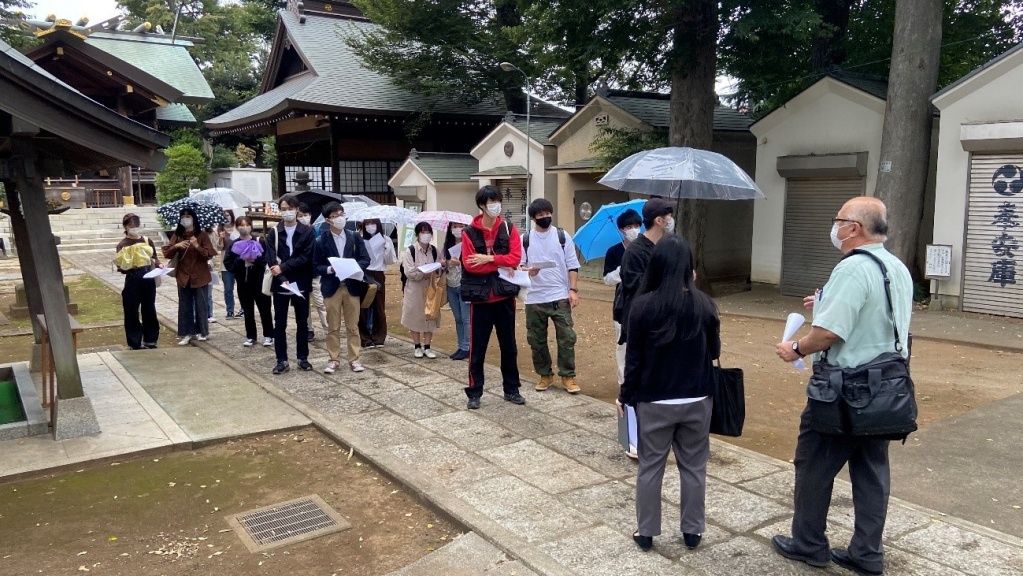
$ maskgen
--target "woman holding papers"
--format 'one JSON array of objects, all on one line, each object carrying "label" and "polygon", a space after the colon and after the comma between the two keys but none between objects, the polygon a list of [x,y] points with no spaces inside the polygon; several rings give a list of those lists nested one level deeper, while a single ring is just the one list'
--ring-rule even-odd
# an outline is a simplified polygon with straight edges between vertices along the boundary
[{"label": "woman holding papers", "polygon": [[370,257],[370,264],[367,268],[368,276],[377,282],[378,288],[374,301],[370,307],[361,310],[359,325],[360,337],[363,348],[372,348],[384,345],[387,334],[386,305],[385,296],[385,273],[388,266],[397,262],[397,258],[392,240],[384,234],[383,225],[379,219],[367,219],[362,224],[362,236]]},{"label": "woman holding papers", "polygon": [[438,356],[431,349],[432,333],[439,328],[439,317],[435,320],[429,320],[426,316],[426,289],[434,275],[440,273],[441,267],[436,247],[432,246],[433,232],[432,226],[426,222],[419,222],[414,229],[416,240],[403,254],[403,266],[408,279],[404,293],[401,322],[410,332],[414,345],[414,357],[434,359]]},{"label": "woman holding papers", "polygon": [[447,276],[447,298],[455,320],[458,350],[449,357],[453,360],[466,360],[469,355],[469,304],[461,298],[461,279],[462,275],[461,258],[461,244],[464,225],[459,223],[451,223],[445,239],[443,257],[446,264]]},{"label": "woman holding papers", "polygon": [[178,346],[188,345],[193,336],[200,341],[206,341],[209,333],[208,319],[210,313],[208,309],[206,288],[212,281],[209,260],[215,256],[216,252],[209,235],[199,227],[198,217],[192,209],[187,207],[180,210],[178,226],[166,245],[162,247],[164,257],[173,260],[177,260],[174,272],[178,288]]},{"label": "woman holding papers", "polygon": [[720,354],[720,321],[713,301],[695,287],[694,259],[688,243],[682,237],[668,236],[656,244],[646,273],[628,316],[625,377],[616,405],[621,418],[625,405],[636,406],[639,436],[636,499],[638,527],[632,538],[644,551],[652,547],[653,537],[661,534],[661,488],[669,448],[674,450],[681,479],[681,529],[685,545],[691,549],[698,546],[705,528],[706,465],[709,458],[709,433],[712,405],[712,363]]},{"label": "woman holding papers", "polygon": [[115,261],[119,271],[125,276],[124,287],[121,294],[124,314],[125,333],[129,349],[156,349],[160,328],[155,308],[156,288],[155,279],[144,277],[154,269],[161,267],[153,242],[141,234],[141,225],[139,216],[130,212],[124,216],[122,220],[125,236],[117,245]]},{"label": "woman holding papers", "polygon": [[262,285],[266,267],[266,248],[265,239],[253,237],[251,220],[246,216],[239,216],[234,223],[235,229],[239,235],[238,239],[232,242],[223,255],[224,266],[234,277],[237,287],[246,333],[245,347],[253,347],[257,338],[257,329],[254,308],[259,311],[264,347],[273,346],[273,320],[270,297],[262,293]]}]

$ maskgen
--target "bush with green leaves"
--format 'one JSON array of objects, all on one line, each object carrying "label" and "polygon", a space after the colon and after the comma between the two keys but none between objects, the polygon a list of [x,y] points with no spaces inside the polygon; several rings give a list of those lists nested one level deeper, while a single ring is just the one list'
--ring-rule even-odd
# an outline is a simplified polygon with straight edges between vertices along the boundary
[{"label": "bush with green leaves", "polygon": [[167,148],[165,153],[168,158],[167,166],[156,177],[155,182],[158,204],[164,204],[187,196],[189,189],[205,187],[209,174],[206,158],[198,149],[189,144],[179,144]]}]

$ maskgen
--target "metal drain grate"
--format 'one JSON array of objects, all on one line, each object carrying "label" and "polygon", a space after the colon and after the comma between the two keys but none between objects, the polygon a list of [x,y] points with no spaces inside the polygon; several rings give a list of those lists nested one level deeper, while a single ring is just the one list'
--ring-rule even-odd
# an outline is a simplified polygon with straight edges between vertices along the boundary
[{"label": "metal drain grate", "polygon": [[350,524],[339,514],[331,508],[317,495],[309,496],[226,517],[228,522],[243,541],[250,551],[255,552],[303,541],[350,528]]}]

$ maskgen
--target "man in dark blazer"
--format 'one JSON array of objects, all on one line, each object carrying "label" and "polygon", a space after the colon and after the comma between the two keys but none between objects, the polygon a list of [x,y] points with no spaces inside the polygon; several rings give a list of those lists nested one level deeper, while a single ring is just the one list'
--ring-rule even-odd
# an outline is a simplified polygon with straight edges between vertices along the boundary
[{"label": "man in dark blazer", "polygon": [[[271,288],[275,318],[274,327],[274,342],[277,363],[273,370],[274,375],[289,371],[286,334],[289,305],[294,308],[297,330],[296,354],[299,368],[306,371],[311,370],[312,366],[308,361],[308,333],[309,299],[311,295],[313,274],[314,233],[311,227],[298,222],[297,215],[300,203],[294,195],[288,194],[279,199],[282,221],[267,233],[267,263],[273,276]],[[303,294],[299,297],[288,290],[288,285],[293,285]]]},{"label": "man in dark blazer", "polygon": [[347,218],[343,206],[337,202],[329,202],[323,209],[322,213],[330,229],[321,233],[316,241],[314,261],[314,274],[320,277],[320,287],[326,309],[328,329],[326,343],[330,359],[323,373],[335,373],[340,366],[341,345],[340,340],[342,318],[345,324],[348,353],[347,361],[352,372],[362,372],[364,368],[359,360],[361,345],[358,327],[361,307],[359,303],[369,287],[365,282],[353,279],[340,279],[330,263],[329,258],[354,259],[364,274],[371,261],[362,236],[346,229]]}]

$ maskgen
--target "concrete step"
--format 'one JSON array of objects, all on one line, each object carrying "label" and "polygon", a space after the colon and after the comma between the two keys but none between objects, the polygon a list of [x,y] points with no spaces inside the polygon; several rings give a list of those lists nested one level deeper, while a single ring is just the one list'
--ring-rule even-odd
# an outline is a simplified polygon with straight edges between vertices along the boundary
[{"label": "concrete step", "polygon": [[400,570],[393,572],[389,576],[511,576],[538,576],[518,561],[512,561],[500,550],[473,532],[469,532],[458,537],[448,544]]}]

